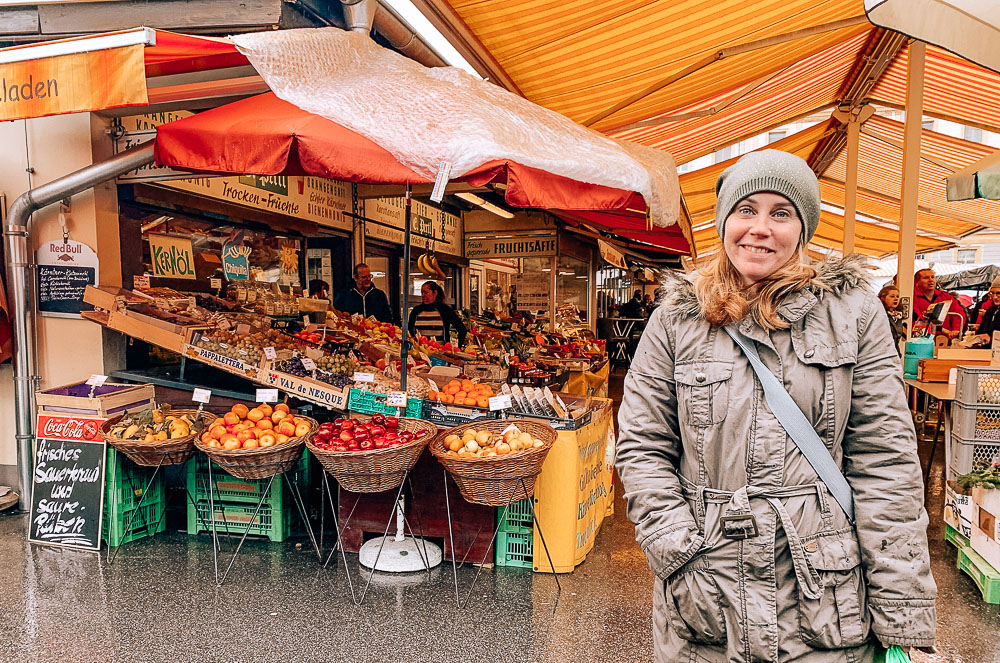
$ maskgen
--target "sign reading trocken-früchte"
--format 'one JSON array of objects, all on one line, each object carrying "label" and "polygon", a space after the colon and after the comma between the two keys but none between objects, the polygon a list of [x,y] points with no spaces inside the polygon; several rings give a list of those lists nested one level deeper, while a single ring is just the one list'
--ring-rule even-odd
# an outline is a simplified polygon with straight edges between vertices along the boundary
[{"label": "sign reading trocken-fr\u00fcchte", "polygon": [[465,246],[467,259],[483,259],[517,257],[549,257],[557,255],[558,242],[556,234],[505,234],[499,236],[495,234],[488,234],[466,235]]}]

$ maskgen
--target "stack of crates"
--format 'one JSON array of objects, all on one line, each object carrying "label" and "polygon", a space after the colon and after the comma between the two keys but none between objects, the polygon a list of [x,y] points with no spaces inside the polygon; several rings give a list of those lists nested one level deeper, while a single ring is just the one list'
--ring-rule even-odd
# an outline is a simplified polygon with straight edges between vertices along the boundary
[{"label": "stack of crates", "polygon": [[945,518],[948,529],[955,529],[955,536],[948,539],[958,547],[957,566],[971,577],[982,592],[984,600],[991,603],[1000,602],[1000,574],[975,550],[993,542],[982,529],[977,507],[967,495],[958,495],[952,482],[959,476],[972,471],[979,462],[991,462],[1000,457],[1000,368],[980,366],[960,366],[957,370],[955,400],[952,405],[951,434],[947,442],[947,470],[948,488],[946,492]]},{"label": "stack of crates", "polygon": [[162,469],[150,485],[155,468],[139,466],[108,445],[106,459],[104,513],[102,523],[102,539],[112,548],[165,530],[165,495]]},{"label": "stack of crates", "polygon": [[528,500],[534,498],[528,498],[511,504],[503,518],[504,507],[498,507],[496,516],[499,524],[495,549],[495,562],[497,566],[507,566],[527,568],[533,568],[533,526],[532,511]]},{"label": "stack of crates", "polygon": [[[285,479],[277,475],[267,490],[269,479],[245,479],[234,477],[225,472],[217,465],[213,465],[212,471],[214,486],[211,497],[214,501],[216,530],[221,534],[227,533],[241,536],[253,519],[249,534],[268,538],[271,542],[282,542],[292,534],[292,520],[298,511]],[[211,530],[210,500],[208,490],[208,458],[202,454],[197,454],[188,463],[186,469],[186,483],[188,492],[197,504],[197,512],[189,500],[187,510],[187,531],[192,535]],[[288,478],[294,481],[298,480],[300,491],[305,499],[309,483],[309,460],[308,451],[304,449],[302,457],[294,469],[288,473]],[[256,518],[252,517],[263,494],[264,499]]]}]

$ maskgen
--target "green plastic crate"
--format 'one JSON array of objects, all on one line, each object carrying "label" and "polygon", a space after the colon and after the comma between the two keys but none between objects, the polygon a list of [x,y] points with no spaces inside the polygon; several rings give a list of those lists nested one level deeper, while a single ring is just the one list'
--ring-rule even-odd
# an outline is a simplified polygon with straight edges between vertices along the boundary
[{"label": "green plastic crate", "polygon": [[[214,488],[212,498],[223,502],[243,502],[257,504],[270,479],[244,479],[231,476],[215,464],[213,470]],[[200,453],[186,464],[185,472],[187,489],[196,501],[209,501],[209,496],[206,491],[208,483],[208,458]],[[265,498],[264,504],[274,508],[280,508],[286,499],[292,499],[287,495],[288,489],[285,480],[280,476],[276,476]],[[305,495],[309,482],[309,454],[307,449],[303,449],[303,455],[292,472],[298,476],[289,476],[291,480],[299,479],[300,491]]]},{"label": "green plastic crate", "polygon": [[498,532],[495,549],[495,562],[497,566],[502,566],[528,568],[533,568],[533,534],[529,532]]},{"label": "green plastic crate", "polygon": [[[350,388],[348,406],[348,411],[364,414],[372,414],[379,413],[391,416],[398,416],[400,408],[390,407],[385,404],[386,395]],[[424,399],[414,398],[408,398],[405,412],[401,415],[410,418],[422,418]]]},{"label": "green plastic crate", "polygon": [[504,511],[504,507],[498,507],[496,513],[499,525],[499,532],[510,532],[531,533],[533,530],[533,522],[531,506],[528,501],[529,497],[522,500],[511,504],[507,509],[506,516],[502,518]]},{"label": "green plastic crate", "polygon": [[[150,484],[155,468],[139,466],[109,446],[106,459],[104,511],[102,525],[102,539],[113,547],[164,531],[165,527],[164,511],[165,499],[162,469]],[[140,510],[133,520],[132,515],[138,506]],[[132,523],[127,533],[125,529],[131,519]]]},{"label": "green plastic crate", "polygon": [[[273,542],[282,542],[291,535],[291,508],[273,508],[266,504],[262,506],[247,534],[266,537]],[[254,515],[256,505],[244,503],[221,503],[215,502],[216,529],[219,535],[227,534],[242,536]],[[205,531],[210,531],[210,506],[208,500],[198,500],[198,513],[194,506],[188,503],[187,516],[188,534],[195,534]]]},{"label": "green plastic crate", "polygon": [[991,604],[1000,604],[1000,573],[995,569],[970,547],[963,547],[958,550],[956,566],[970,576],[973,581],[979,589],[985,602]]},{"label": "green plastic crate", "polygon": [[945,540],[960,550],[970,545],[969,539],[947,524],[945,526]]}]

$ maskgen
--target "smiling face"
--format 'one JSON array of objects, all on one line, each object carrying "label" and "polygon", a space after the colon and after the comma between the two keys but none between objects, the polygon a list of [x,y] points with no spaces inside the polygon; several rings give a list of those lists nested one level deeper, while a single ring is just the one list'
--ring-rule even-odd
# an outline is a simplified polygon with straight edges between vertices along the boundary
[{"label": "smiling face", "polygon": [[754,194],[737,203],[725,222],[724,249],[730,260],[742,276],[744,285],[749,286],[771,275],[790,260],[798,248],[803,229],[803,225],[793,204],[782,195],[763,192]]}]

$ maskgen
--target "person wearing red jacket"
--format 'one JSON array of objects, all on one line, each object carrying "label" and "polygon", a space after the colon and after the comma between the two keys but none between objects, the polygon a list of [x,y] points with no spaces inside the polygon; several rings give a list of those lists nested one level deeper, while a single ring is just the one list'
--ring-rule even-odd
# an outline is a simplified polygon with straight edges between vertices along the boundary
[{"label": "person wearing red jacket", "polygon": [[950,339],[960,336],[965,325],[965,313],[960,303],[950,294],[936,288],[936,278],[932,269],[921,269],[914,274],[914,292],[912,308],[914,322],[921,319],[931,305],[941,302],[948,301],[952,303],[947,316],[939,331]]}]

